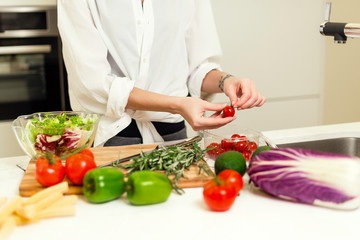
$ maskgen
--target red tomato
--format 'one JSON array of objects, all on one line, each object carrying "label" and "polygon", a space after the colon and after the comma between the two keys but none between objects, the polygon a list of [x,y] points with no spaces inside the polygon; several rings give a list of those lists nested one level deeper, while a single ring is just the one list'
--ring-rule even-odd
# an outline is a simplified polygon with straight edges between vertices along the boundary
[{"label": "red tomato", "polygon": [[242,153],[246,161],[249,161],[251,157],[251,152],[247,151],[249,150],[244,150]]},{"label": "red tomato", "polygon": [[220,145],[221,144],[216,143],[212,143],[208,145],[207,148],[212,148],[212,149],[207,151],[207,153],[211,158],[215,158],[223,152],[223,150]]},{"label": "red tomato", "polygon": [[46,186],[51,186],[59,183],[64,179],[65,175],[65,170],[61,160],[55,158],[57,158],[57,157],[49,159],[44,157],[40,157],[36,160],[36,164],[35,177],[36,179],[41,185]]},{"label": "red tomato", "polygon": [[240,138],[242,137],[238,134],[234,134],[230,137],[233,138]]},{"label": "red tomato", "polygon": [[235,145],[233,144],[235,143],[234,140],[228,139],[225,139],[221,140],[221,148],[225,149],[223,150],[228,150],[233,149]]},{"label": "red tomato", "polygon": [[227,211],[233,204],[237,195],[235,187],[225,182],[221,182],[218,178],[217,180],[212,180],[208,182],[204,185],[203,193],[203,197],[206,204],[211,210],[216,211]]},{"label": "red tomato", "polygon": [[255,142],[252,142],[248,143],[248,145],[246,149],[247,150],[251,152],[254,152],[257,148],[257,144]]},{"label": "red tomato", "polygon": [[71,182],[76,185],[82,185],[84,176],[87,172],[88,171],[97,167],[93,156],[92,153],[90,154],[91,151],[87,149],[83,149],[78,153],[66,158],[65,170],[66,174],[66,175]]},{"label": "red tomato", "polygon": [[88,155],[92,158],[94,159],[94,155],[92,151],[86,148],[84,149],[82,149],[81,152],[83,154]]},{"label": "red tomato", "polygon": [[233,107],[231,106],[226,106],[223,110],[223,116],[226,117],[233,117],[235,115],[235,111]]},{"label": "red tomato", "polygon": [[247,141],[243,140],[242,141],[236,142],[235,146],[235,150],[241,152],[245,150],[247,146]]},{"label": "red tomato", "polygon": [[243,186],[244,185],[242,176],[236,171],[231,169],[227,169],[222,171],[217,175],[218,177],[221,181],[225,181],[227,184],[232,185],[234,186],[236,190],[236,194],[237,194],[242,190]]}]

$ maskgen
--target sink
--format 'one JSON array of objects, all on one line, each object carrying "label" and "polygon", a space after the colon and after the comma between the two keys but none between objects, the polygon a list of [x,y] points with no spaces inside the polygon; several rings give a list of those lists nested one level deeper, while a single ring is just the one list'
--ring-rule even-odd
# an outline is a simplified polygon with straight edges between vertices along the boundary
[{"label": "sink", "polygon": [[301,148],[318,151],[325,152],[335,153],[348,155],[360,157],[360,138],[358,137],[340,137],[342,138],[325,139],[291,143],[279,144],[276,146],[281,147],[292,147]]}]

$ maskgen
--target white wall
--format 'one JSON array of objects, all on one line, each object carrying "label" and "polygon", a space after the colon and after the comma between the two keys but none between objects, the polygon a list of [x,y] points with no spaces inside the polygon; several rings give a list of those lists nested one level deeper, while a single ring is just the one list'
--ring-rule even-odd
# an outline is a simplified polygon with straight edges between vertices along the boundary
[{"label": "white wall", "polygon": [[20,147],[13,132],[11,128],[11,122],[9,121],[2,121],[4,122],[0,122],[0,158],[5,157],[16,156],[25,155],[25,154]]},{"label": "white wall", "polygon": [[[260,130],[269,130],[294,127],[302,127],[321,124],[322,120],[322,86],[324,58],[324,39],[319,32],[319,27],[324,17],[325,1],[303,0],[212,0],[214,16],[223,50],[223,57],[222,64],[223,70],[239,77],[249,78],[255,82],[261,93],[267,97],[268,101],[263,107],[249,110],[238,111],[237,115],[242,126]],[[216,97],[214,102],[228,102],[228,99],[221,94]]]}]

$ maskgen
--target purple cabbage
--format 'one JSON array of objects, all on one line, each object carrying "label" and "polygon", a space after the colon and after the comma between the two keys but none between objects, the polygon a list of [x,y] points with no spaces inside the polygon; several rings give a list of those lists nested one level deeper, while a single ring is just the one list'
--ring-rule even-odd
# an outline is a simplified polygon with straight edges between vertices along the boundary
[{"label": "purple cabbage", "polygon": [[60,136],[61,135],[55,135],[53,136],[41,133],[38,133],[36,136],[35,149],[40,152],[45,153],[50,152],[58,155],[64,153],[68,151],[76,148],[79,147],[79,143],[81,138],[81,134],[79,133],[74,132],[70,131],[66,131],[65,133]]},{"label": "purple cabbage", "polygon": [[81,134],[79,133],[68,131],[61,136],[61,137],[58,143],[59,148],[60,147],[64,147],[68,149],[73,149],[77,147],[81,137]]},{"label": "purple cabbage", "polygon": [[47,152],[55,153],[56,145],[60,138],[60,136],[53,136],[41,133],[38,133],[36,136],[35,148],[37,151],[44,152],[44,153]]},{"label": "purple cabbage", "polygon": [[360,159],[350,156],[335,154],[318,152],[296,148],[275,148],[258,154],[251,159],[248,169],[248,174],[250,177],[250,182],[264,191],[274,196],[303,203],[347,209],[357,208],[359,206],[360,186]]}]

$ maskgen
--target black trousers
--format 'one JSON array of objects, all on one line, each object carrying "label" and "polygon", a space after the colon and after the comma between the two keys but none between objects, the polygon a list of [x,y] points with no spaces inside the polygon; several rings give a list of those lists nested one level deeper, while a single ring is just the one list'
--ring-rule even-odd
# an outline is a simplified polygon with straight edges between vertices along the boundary
[{"label": "black trousers", "polygon": [[[139,130],[134,119],[133,119],[129,126],[120,132],[115,136],[107,141],[103,146],[114,146],[127,145],[142,144],[143,140]],[[187,138],[185,123],[183,120],[182,122],[176,123],[152,122],[155,128],[165,141],[169,141],[185,139]]]}]

